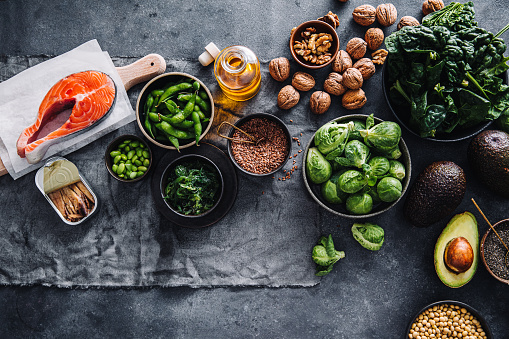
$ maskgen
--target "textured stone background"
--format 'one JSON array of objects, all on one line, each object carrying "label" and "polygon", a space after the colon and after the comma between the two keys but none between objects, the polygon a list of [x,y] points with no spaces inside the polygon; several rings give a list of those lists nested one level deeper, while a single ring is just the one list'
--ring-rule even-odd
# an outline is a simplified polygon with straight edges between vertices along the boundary
[{"label": "textured stone background", "polygon": [[[402,217],[401,202],[394,209],[369,221],[378,223],[386,229],[386,242],[381,252],[371,253],[361,248],[350,236],[351,220],[340,218],[321,210],[317,215],[298,216],[325,234],[332,233],[338,248],[346,252],[346,256],[319,285],[309,288],[175,288],[88,290],[35,287],[0,287],[0,337],[143,337],[214,338],[226,337],[297,338],[393,338],[402,337],[412,315],[425,305],[438,300],[451,299],[468,303],[484,315],[496,338],[504,338],[509,331],[507,295],[508,287],[494,280],[481,265],[472,281],[460,289],[449,289],[440,282],[433,268],[434,244],[447,220],[426,229],[414,229]],[[274,89],[272,105],[263,110],[288,119],[298,119],[309,124],[302,139],[307,141],[316,127],[346,112],[333,99],[333,106],[324,116],[314,117],[305,106],[311,93],[303,93],[299,106],[288,112],[280,112],[274,104],[279,86],[267,76],[267,64],[273,57],[290,56],[287,44],[290,29],[304,21],[316,18],[331,10],[339,15],[341,23],[338,32],[343,47],[350,38],[364,35],[365,29],[351,21],[351,11],[358,5],[369,3],[376,7],[379,3],[351,0],[344,4],[335,0],[313,1],[93,1],[60,2],[0,0],[0,55],[19,58],[58,55],[94,37],[114,57],[140,57],[149,53],[160,53],[170,64],[194,62],[208,42],[213,41],[220,47],[236,44],[249,46],[260,58],[265,75],[263,85]],[[488,228],[469,200],[473,196],[493,222],[506,218],[508,201],[491,195],[475,178],[466,160],[467,140],[451,144],[441,144],[419,140],[405,131],[403,136],[411,151],[413,179],[428,164],[437,160],[452,160],[465,169],[468,182],[467,195],[455,213],[470,211],[477,215],[481,235]],[[25,198],[35,193],[32,178],[14,182],[10,177],[0,177],[0,201],[11,208],[2,210],[2,218],[13,220],[23,228],[32,207],[24,205]],[[479,24],[495,33],[506,24],[508,11],[504,0],[475,3]],[[381,73],[379,72],[362,87],[368,94],[368,103],[359,113],[373,113],[383,119],[393,119],[381,92]],[[239,201],[244,200],[254,191],[266,189],[267,182],[254,180],[239,174]],[[421,1],[393,1],[398,10],[398,18],[409,14],[421,19]],[[107,136],[79,151],[74,157],[95,159],[100,152],[95,147],[106,145],[112,136]],[[300,185],[285,193],[289,205],[294,195],[307,195]],[[329,70],[314,72],[319,90]],[[256,98],[240,108],[247,111],[261,99]],[[261,216],[271,219],[269,207]],[[395,29],[395,25],[383,30],[388,34]],[[287,220],[284,225],[291,228],[293,221]],[[46,202],[33,196],[38,205]],[[62,241],[70,241],[74,235],[68,235]],[[177,233],[193,234],[176,228]],[[0,69],[0,75],[5,76],[6,69]],[[209,86],[217,91],[217,86],[212,82]],[[299,69],[292,60],[292,70]]]}]

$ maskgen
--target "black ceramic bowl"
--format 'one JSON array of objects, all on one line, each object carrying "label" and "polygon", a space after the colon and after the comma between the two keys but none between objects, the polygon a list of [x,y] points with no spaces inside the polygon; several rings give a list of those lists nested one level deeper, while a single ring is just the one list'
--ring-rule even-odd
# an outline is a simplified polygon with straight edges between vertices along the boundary
[{"label": "black ceramic bowl", "polygon": [[[214,104],[212,95],[209,90],[201,80],[189,74],[180,72],[172,72],[168,73],[165,73],[158,76],[149,81],[142,89],[138,97],[136,105],[136,118],[138,126],[145,137],[152,143],[165,149],[176,150],[176,149],[169,141],[166,143],[153,139],[146,130],[142,118],[143,113],[142,111],[149,94],[154,90],[164,88],[169,82],[176,82],[187,78],[200,82],[200,88],[206,92],[208,96],[211,110],[208,124],[203,129],[200,140],[207,134],[211,127],[214,119]],[[196,144],[195,138],[183,140],[179,146],[179,150],[190,147]]]},{"label": "black ceramic bowl", "polygon": [[[484,265],[486,269],[494,278],[503,283],[509,285],[509,279],[504,279],[496,275],[491,269],[486,261],[485,246],[486,239],[490,234],[495,237],[497,235],[492,235],[493,231],[489,228],[488,228],[481,241],[480,250],[481,258]],[[497,232],[498,234],[499,228],[505,227],[509,226],[509,219],[505,219],[500,221],[493,225],[493,228],[498,231]]]},{"label": "black ceramic bowl", "polygon": [[408,326],[406,330],[404,338],[409,338],[408,333],[409,334],[412,327],[412,324],[416,321],[420,314],[431,308],[431,309],[435,306],[439,306],[445,304],[453,305],[462,308],[464,308],[480,322],[485,333],[487,339],[493,339],[492,333],[485,319],[481,316],[479,312],[470,306],[462,302],[450,300],[441,301],[435,302],[424,307],[413,317]]},{"label": "black ceramic bowl", "polygon": [[242,128],[243,125],[249,121],[256,118],[259,119],[265,119],[273,121],[281,127],[287,139],[288,151],[286,155],[285,160],[275,169],[269,172],[260,174],[249,171],[241,166],[236,160],[232,151],[232,140],[231,140],[236,130],[233,126],[228,134],[228,152],[231,159],[235,166],[241,171],[247,174],[255,176],[265,176],[273,174],[281,169],[285,165],[288,160],[291,153],[291,140],[290,133],[287,127],[282,120],[271,114],[263,113],[255,113],[246,116],[238,120],[234,125],[238,128]]},{"label": "black ceramic bowl", "polygon": [[[169,163],[164,170],[161,177],[160,186],[160,192],[167,207],[174,213],[180,216],[188,218],[196,218],[204,216],[208,214],[214,210],[218,205],[222,197],[224,189],[224,182],[222,174],[219,168],[213,161],[206,157],[201,155],[195,154],[188,154],[179,157]],[[168,179],[171,174],[174,170],[176,166],[185,162],[193,162],[197,161],[203,164],[217,173],[219,180],[220,186],[218,191],[215,196],[215,202],[213,206],[208,210],[200,214],[188,215],[181,213],[164,198],[166,195],[165,190],[168,183]]]},{"label": "black ceramic bowl", "polygon": [[[135,135],[122,135],[113,140],[108,146],[106,150],[104,158],[107,169],[110,174],[116,179],[122,182],[130,182],[130,183],[139,181],[146,177],[147,173],[149,172],[152,165],[153,159],[152,153],[150,148],[148,144],[141,138]],[[150,162],[146,172],[141,176],[134,179],[128,179],[120,178],[112,169],[113,164],[113,160],[110,153],[118,148],[118,146],[122,144],[127,139],[134,141],[138,141],[143,144],[147,148],[145,148],[149,153],[149,160]]]},{"label": "black ceramic bowl", "polygon": [[[315,135],[313,135],[305,150],[302,166],[303,170],[302,171],[305,185],[312,198],[321,206],[330,212],[343,217],[355,219],[364,219],[378,215],[387,211],[397,204],[403,197],[410,183],[411,171],[411,160],[409,151],[402,137],[400,140],[399,145],[402,155],[398,160],[405,166],[406,175],[402,182],[402,194],[396,201],[389,203],[381,202],[373,206],[373,209],[370,213],[358,215],[352,214],[346,210],[345,204],[331,204],[322,197],[320,184],[315,184],[308,180],[306,172],[306,160],[309,148],[314,147],[314,139]],[[332,120],[340,123],[352,120],[360,120],[365,121],[369,115],[355,114],[348,115]],[[375,125],[383,121],[383,120],[375,117]]]},{"label": "black ceramic bowl", "polygon": [[[410,112],[408,107],[398,106],[392,101],[389,94],[391,86],[388,82],[389,76],[389,68],[387,65],[388,59],[384,64],[382,72],[382,85],[385,98],[388,105],[391,111],[397,120],[399,124],[416,136],[420,137],[419,133],[411,129],[409,125],[409,120]],[[457,127],[450,133],[445,133],[438,135],[435,137],[428,137],[422,139],[441,142],[452,142],[467,139],[476,135],[489,126],[493,121],[489,121],[478,125],[466,128],[461,128]],[[507,71],[501,75],[503,79],[503,83],[507,84],[508,80],[507,79],[508,75]]]}]

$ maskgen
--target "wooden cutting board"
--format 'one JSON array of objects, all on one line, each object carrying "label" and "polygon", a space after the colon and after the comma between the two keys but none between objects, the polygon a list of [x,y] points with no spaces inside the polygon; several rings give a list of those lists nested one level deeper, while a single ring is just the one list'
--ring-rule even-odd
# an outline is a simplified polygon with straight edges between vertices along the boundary
[{"label": "wooden cutting board", "polygon": [[[166,69],[166,63],[163,57],[157,54],[150,54],[129,65],[121,67],[115,67],[124,85],[126,91],[135,85],[139,83],[147,81],[158,75],[164,73]],[[0,177],[8,173],[8,172],[0,158]]]}]

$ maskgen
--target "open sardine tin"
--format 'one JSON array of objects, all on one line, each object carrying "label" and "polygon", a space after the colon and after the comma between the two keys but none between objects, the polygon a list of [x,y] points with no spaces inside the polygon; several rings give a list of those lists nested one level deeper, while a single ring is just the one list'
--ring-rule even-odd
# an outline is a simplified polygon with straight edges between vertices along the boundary
[{"label": "open sardine tin", "polygon": [[35,181],[36,185],[46,199],[64,222],[69,225],[77,225],[88,219],[97,210],[97,197],[86,180],[72,162],[62,157],[52,157],[46,161],[45,165],[38,170],[35,176]]}]

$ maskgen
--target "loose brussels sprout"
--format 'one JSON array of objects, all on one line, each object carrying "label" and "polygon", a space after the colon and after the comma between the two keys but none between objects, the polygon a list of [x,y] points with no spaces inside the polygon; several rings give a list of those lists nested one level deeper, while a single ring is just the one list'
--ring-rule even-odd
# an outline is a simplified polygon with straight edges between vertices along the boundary
[{"label": "loose brussels sprout", "polygon": [[353,122],[345,124],[339,124],[335,122],[326,123],[326,124],[319,128],[315,134],[314,140],[314,144],[322,154],[326,155],[331,152],[338,148],[343,149],[348,139],[349,133],[353,130],[354,126]]},{"label": "loose brussels sprout", "polygon": [[384,230],[379,226],[375,224],[369,223],[362,224],[360,223],[354,223],[351,230],[354,238],[365,248],[369,250],[375,251],[379,250],[382,246],[384,241]]},{"label": "loose brussels sprout", "polygon": [[377,185],[377,192],[381,200],[385,202],[392,202],[397,200],[401,196],[402,192],[402,186],[401,182],[397,179],[392,177],[386,177],[381,179]]},{"label": "loose brussels sprout", "polygon": [[369,164],[372,175],[377,176],[375,177],[380,177],[387,173],[388,172],[390,167],[390,163],[388,159],[384,157],[378,156],[376,156],[371,159],[368,164]]},{"label": "loose brussels sprout", "polygon": [[346,203],[346,208],[350,213],[358,215],[365,214],[371,212],[373,206],[373,202],[371,196],[366,193],[358,193],[351,195],[347,198]]},{"label": "loose brussels sprout", "polygon": [[313,147],[308,150],[306,161],[306,172],[309,178],[312,182],[316,184],[320,184],[326,182],[330,177],[332,173],[332,169],[331,165],[318,150],[316,147]]},{"label": "loose brussels sprout", "polygon": [[401,136],[401,128],[397,123],[389,121],[384,121],[368,129],[363,130],[359,131],[360,135],[363,137],[365,142],[369,145],[374,147],[377,151],[384,152],[389,152],[398,146]]},{"label": "loose brussels sprout", "polygon": [[400,180],[404,178],[406,174],[404,165],[400,162],[396,160],[390,160],[389,163],[390,164],[389,171],[390,176],[394,177]]},{"label": "loose brussels sprout", "polygon": [[356,140],[352,140],[346,144],[344,151],[345,157],[353,167],[354,166],[358,168],[362,168],[363,164],[365,164],[368,158],[370,153],[369,149],[363,142]]},{"label": "loose brussels sprout", "polygon": [[313,260],[317,265],[315,274],[318,276],[323,276],[331,272],[334,264],[339,260],[345,257],[344,251],[336,251],[333,240],[331,234],[327,238],[323,236],[319,238],[318,244],[313,248],[312,255]]},{"label": "loose brussels sprout", "polygon": [[321,193],[323,198],[328,202],[332,204],[340,204],[345,202],[348,196],[348,194],[340,190],[337,185],[338,180],[340,176],[344,171],[340,171],[332,175],[330,179],[326,182],[322,184],[321,189]]},{"label": "loose brussels sprout", "polygon": [[360,172],[356,170],[347,170],[340,176],[338,181],[338,185],[341,190],[346,193],[355,193],[361,190],[367,183],[367,178]]},{"label": "loose brussels sprout", "polygon": [[356,140],[363,141],[363,138],[358,131],[366,129],[366,126],[364,122],[359,120],[352,120],[352,121],[354,124],[354,130],[350,132],[349,139],[350,140]]}]

